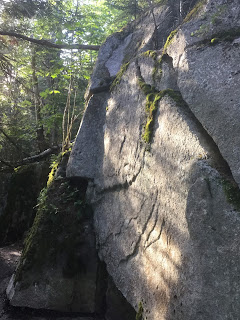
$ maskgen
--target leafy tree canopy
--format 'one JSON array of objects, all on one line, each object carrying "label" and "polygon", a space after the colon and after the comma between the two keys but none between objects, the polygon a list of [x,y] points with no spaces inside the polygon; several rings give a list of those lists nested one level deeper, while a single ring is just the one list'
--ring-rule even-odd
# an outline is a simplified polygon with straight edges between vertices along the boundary
[{"label": "leafy tree canopy", "polygon": [[[82,1],[74,0],[17,0],[13,1],[4,1],[0,6],[1,17],[0,22],[0,162],[12,162],[42,151],[47,147],[61,143],[63,139],[70,139],[70,129],[73,137],[78,127],[84,104],[83,96],[97,55],[97,46],[94,52],[84,45],[99,46],[109,34],[126,24],[127,19],[118,20],[119,12],[116,8],[110,7],[102,0],[97,1],[89,0]],[[84,46],[80,51],[79,45]],[[59,47],[48,46],[53,44]]]}]

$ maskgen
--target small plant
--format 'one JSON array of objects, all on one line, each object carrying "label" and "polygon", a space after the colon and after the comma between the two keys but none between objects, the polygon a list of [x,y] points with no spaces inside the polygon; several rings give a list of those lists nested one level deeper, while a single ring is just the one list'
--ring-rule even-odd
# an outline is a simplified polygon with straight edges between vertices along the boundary
[{"label": "small plant", "polygon": [[47,200],[47,187],[46,187],[41,190],[37,200],[38,200],[37,203],[38,204],[34,207],[38,208],[41,208],[41,210],[45,210],[47,208],[45,208]]}]

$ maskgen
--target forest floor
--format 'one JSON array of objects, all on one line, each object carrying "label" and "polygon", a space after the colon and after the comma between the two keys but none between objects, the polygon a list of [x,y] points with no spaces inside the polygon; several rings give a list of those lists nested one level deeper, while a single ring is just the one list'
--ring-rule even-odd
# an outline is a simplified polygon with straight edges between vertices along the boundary
[{"label": "forest floor", "polygon": [[21,253],[21,245],[17,244],[12,245],[0,248],[0,320],[15,320],[19,319],[24,320],[52,320],[56,319],[61,320],[96,320],[100,318],[75,316],[71,314],[68,315],[57,312],[46,310],[36,310],[25,308],[18,308],[10,306],[6,297],[6,288],[19,260]]}]

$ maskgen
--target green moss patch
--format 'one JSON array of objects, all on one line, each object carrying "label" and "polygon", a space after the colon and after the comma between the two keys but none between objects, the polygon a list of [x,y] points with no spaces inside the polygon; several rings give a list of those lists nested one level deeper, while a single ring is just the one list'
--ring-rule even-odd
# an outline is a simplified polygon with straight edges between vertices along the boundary
[{"label": "green moss patch", "polygon": [[220,42],[231,42],[236,38],[240,36],[240,28],[235,28],[230,30],[229,30],[218,33],[213,35],[210,41],[210,45],[215,45],[219,43]]},{"label": "green moss patch", "polygon": [[224,179],[221,180],[221,181],[226,197],[228,201],[235,209],[236,210],[240,212],[240,190],[237,184],[231,181]]},{"label": "green moss patch", "polygon": [[194,7],[186,16],[183,22],[184,23],[186,23],[193,19],[200,11],[207,2],[207,0],[200,0]]},{"label": "green moss patch", "polygon": [[165,54],[168,47],[172,42],[174,37],[178,31],[178,29],[176,29],[172,31],[168,37],[166,42],[165,43],[163,50],[163,54]]},{"label": "green moss patch", "polygon": [[177,104],[181,106],[185,105],[185,103],[180,93],[171,89],[166,89],[161,91],[157,91],[154,87],[150,85],[145,83],[142,78],[138,77],[138,83],[141,89],[144,93],[146,96],[146,102],[145,111],[147,116],[146,123],[144,126],[144,130],[142,136],[143,139],[145,143],[150,144],[153,136],[153,130],[155,118],[155,114],[156,114],[159,101],[166,95],[169,95]]},{"label": "green moss patch", "polygon": [[148,57],[150,57],[155,60],[157,57],[157,52],[154,50],[149,50],[143,53],[143,56]]},{"label": "green moss patch", "polygon": [[70,148],[63,152],[61,152],[57,155],[53,155],[51,159],[51,163],[50,166],[51,170],[48,177],[47,186],[48,188],[51,185],[55,177],[56,172],[60,164],[64,157],[69,157],[71,150],[71,146]]},{"label": "green moss patch", "polygon": [[143,306],[142,302],[140,302],[138,308],[138,310],[136,316],[136,320],[143,320]]},{"label": "green moss patch", "polygon": [[110,88],[111,91],[119,84],[123,75],[127,70],[129,66],[130,62],[123,64],[120,70],[117,74],[115,79],[112,84]]}]

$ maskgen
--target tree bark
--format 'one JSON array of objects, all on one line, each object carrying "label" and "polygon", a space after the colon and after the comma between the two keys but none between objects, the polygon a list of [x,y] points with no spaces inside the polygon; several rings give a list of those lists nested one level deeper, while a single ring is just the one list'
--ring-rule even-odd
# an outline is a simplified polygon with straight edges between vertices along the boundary
[{"label": "tree bark", "polygon": [[41,123],[42,118],[41,115],[41,104],[42,104],[39,92],[38,79],[36,73],[36,54],[35,50],[33,50],[32,57],[31,65],[32,69],[33,93],[34,92],[35,111],[36,121],[37,131],[36,129],[38,146],[40,152],[44,151],[45,150],[47,146],[45,138],[43,125]]},{"label": "tree bark", "polygon": [[5,30],[0,30],[0,35],[3,35],[13,37],[27,41],[33,43],[43,46],[59,49],[65,49],[69,50],[76,49],[89,50],[93,50],[98,51],[100,47],[99,45],[93,45],[73,44],[59,44],[53,43],[50,41],[42,39],[42,40],[31,38],[24,35],[13,32],[3,31]]}]

